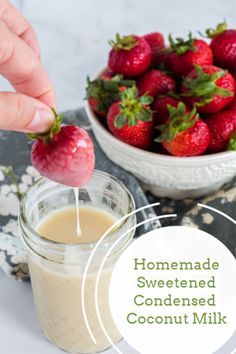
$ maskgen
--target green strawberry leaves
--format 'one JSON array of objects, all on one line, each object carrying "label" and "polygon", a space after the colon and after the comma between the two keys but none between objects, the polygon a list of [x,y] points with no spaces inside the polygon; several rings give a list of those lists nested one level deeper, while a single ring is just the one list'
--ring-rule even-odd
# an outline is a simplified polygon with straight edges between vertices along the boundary
[{"label": "green strawberry leaves", "polygon": [[149,105],[153,102],[153,98],[152,97],[145,94],[146,95],[144,95],[139,98],[139,102],[143,105]]},{"label": "green strawberry leaves", "polygon": [[122,50],[129,51],[138,45],[138,41],[134,36],[130,35],[121,37],[119,34],[116,34],[116,38],[114,42],[114,40],[109,40],[108,42],[111,47],[117,51]]},{"label": "green strawberry leaves", "polygon": [[216,28],[214,29],[215,28],[210,28],[205,31],[206,36],[207,38],[211,38],[211,39],[221,34],[226,31],[228,26],[227,25],[226,21],[223,22],[218,24]]},{"label": "green strawberry leaves", "polygon": [[180,101],[177,107],[177,108],[170,105],[167,105],[167,106],[169,113],[169,120],[167,124],[165,124],[157,126],[157,130],[161,131],[161,135],[154,140],[159,143],[165,141],[169,142],[173,140],[178,133],[180,133],[193,126],[199,118],[199,116],[197,113],[196,107],[193,108],[191,112],[186,112],[186,107],[184,103]]},{"label": "green strawberry leaves", "polygon": [[208,103],[210,103],[214,98],[214,94],[222,97],[228,97],[234,94],[229,90],[221,88],[217,85],[216,81],[224,76],[228,72],[224,70],[220,70],[211,74],[205,73],[202,67],[198,65],[195,65],[196,78],[195,79],[188,77],[184,79],[183,83],[187,90],[188,91],[181,96],[190,97],[197,97],[201,100],[196,104],[199,106],[203,106]]},{"label": "green strawberry leaves", "polygon": [[152,111],[151,113],[150,109],[146,109],[142,108],[140,111],[140,112],[137,113],[137,118],[142,121],[145,122],[147,122],[151,120],[151,115]]},{"label": "green strawberry leaves", "polygon": [[123,75],[117,75],[109,80],[105,80],[100,77],[92,81],[88,76],[87,81],[86,95],[85,99],[93,98],[97,99],[98,103],[98,110],[101,112],[107,113],[110,106],[115,102],[120,99],[120,87],[124,86],[125,87],[132,87],[134,84],[134,80],[129,80],[123,79]]},{"label": "green strawberry leaves", "polygon": [[61,124],[63,119],[63,115],[62,114],[58,114],[54,108],[52,108],[52,110],[54,114],[55,120],[49,131],[49,132],[43,134],[31,133],[26,134],[29,139],[34,140],[42,139],[46,145],[52,141],[54,135],[59,133],[61,129]]},{"label": "green strawberry leaves", "polygon": [[138,90],[135,85],[121,93],[120,112],[115,119],[114,124],[118,129],[123,128],[127,123],[129,127],[136,126],[139,120],[144,121],[142,122],[147,122],[152,120],[152,112],[149,106],[153,101],[153,98],[150,96],[144,95],[140,97],[138,95]]},{"label": "green strawberry leaves", "polygon": [[189,33],[188,40],[185,41],[183,38],[178,37],[174,40],[170,33],[168,40],[169,38],[170,47],[171,51],[172,51],[179,55],[185,54],[189,50],[194,52],[196,49],[194,45],[194,40],[196,40],[192,37],[192,33],[190,31]]},{"label": "green strawberry leaves", "polygon": [[[126,125],[127,121],[127,117],[124,113],[120,113],[116,118],[115,121],[115,125],[117,128],[121,128]],[[130,124],[131,126],[133,122],[130,122]]]}]

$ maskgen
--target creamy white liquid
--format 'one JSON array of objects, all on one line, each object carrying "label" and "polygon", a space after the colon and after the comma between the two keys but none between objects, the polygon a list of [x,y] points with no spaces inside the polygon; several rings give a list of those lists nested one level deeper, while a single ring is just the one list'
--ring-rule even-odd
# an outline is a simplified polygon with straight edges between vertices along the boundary
[{"label": "creamy white liquid", "polygon": [[80,221],[79,204],[79,189],[80,188],[77,187],[73,188],[75,197],[76,204],[77,220],[76,233],[78,237],[81,237],[82,231],[81,233]]},{"label": "creamy white liquid", "polygon": [[86,206],[81,206],[79,209],[79,216],[81,232],[80,237],[78,237],[77,229],[78,217],[78,210],[74,207],[64,208],[53,213],[52,213],[47,217],[38,225],[37,230],[38,233],[48,239],[53,241],[63,243],[70,244],[87,243],[97,241],[117,220],[114,216],[107,212],[103,210],[94,207]]},{"label": "creamy white liquid", "polygon": [[[39,257],[35,254],[29,257],[29,265],[32,285],[36,307],[41,326],[45,336],[62,349],[72,353],[96,353],[107,349],[110,345],[100,325],[99,320],[96,314],[94,293],[97,275],[97,270],[100,264],[101,260],[94,260],[93,266],[89,271],[86,278],[85,289],[85,305],[88,321],[91,327],[97,343],[93,343],[87,329],[83,315],[81,292],[83,273],[86,262],[83,253],[76,254],[76,262],[71,265],[60,262],[53,262],[45,258]],[[88,206],[79,208],[81,233],[80,239],[76,234],[77,212],[76,207],[69,207],[58,211],[51,214],[38,225],[37,232],[43,236],[53,241],[66,243],[70,246],[80,243],[91,242],[97,241],[112,224],[117,220],[114,216],[103,210]],[[114,323],[110,312],[109,301],[109,284],[115,259],[111,259],[102,272],[98,290],[98,299],[101,316],[105,327],[112,341],[116,343],[122,338]]]},{"label": "creamy white liquid", "polygon": [[[106,349],[111,346],[100,325],[96,312],[94,295],[97,273],[90,272],[86,277],[85,290],[85,307],[89,323],[97,342],[96,345],[92,340],[88,332],[83,315],[81,291],[83,275],[81,269],[76,270],[76,266],[71,266],[71,273],[68,265],[65,272],[63,268],[63,264],[59,264],[53,270],[52,263],[45,260],[39,263],[32,256],[29,261],[30,273],[36,307],[38,316],[43,332],[46,337],[60,348],[73,354],[86,353],[96,353]],[[115,344],[122,338],[113,321],[109,304],[109,285],[113,267],[112,265],[103,270],[99,283],[98,294],[98,298],[100,314],[108,334]]]}]

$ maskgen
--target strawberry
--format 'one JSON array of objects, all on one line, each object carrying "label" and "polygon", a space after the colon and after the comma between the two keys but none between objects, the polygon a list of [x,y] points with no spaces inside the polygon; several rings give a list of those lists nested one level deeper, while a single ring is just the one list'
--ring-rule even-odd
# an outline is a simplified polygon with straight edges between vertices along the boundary
[{"label": "strawberry", "polygon": [[128,89],[121,94],[121,100],[113,104],[110,108],[108,112],[107,119],[108,129],[112,132],[114,136],[126,143],[143,149],[150,149],[152,142],[153,130],[154,126],[152,112],[149,106],[152,102],[152,97],[146,96],[138,97],[138,89],[134,86]]},{"label": "strawberry", "polygon": [[108,64],[110,69],[119,74],[122,74],[128,77],[134,77],[138,76],[147,70],[151,63],[152,59],[152,54],[151,47],[143,37],[133,35],[125,36],[122,39],[118,33],[116,36],[116,41],[109,41],[109,44],[113,47],[109,54],[109,59]]},{"label": "strawberry", "polygon": [[213,53],[214,61],[216,65],[229,70],[233,72],[236,70],[236,29],[227,29],[227,25],[225,21],[224,23],[219,24],[215,29],[210,29],[206,30],[206,35],[212,39],[210,46]]},{"label": "strawberry", "polygon": [[150,46],[152,51],[152,61],[153,65],[159,65],[161,61],[162,57],[162,52],[164,49],[165,48],[164,37],[160,32],[154,32],[143,36]]},{"label": "strawberry", "polygon": [[105,69],[104,69],[100,75],[100,79],[101,78],[104,80],[109,80],[113,78],[113,77],[117,75],[111,70],[109,69],[111,68],[107,68]]},{"label": "strawberry", "polygon": [[161,125],[157,128],[163,133],[154,141],[161,142],[164,148],[170,153],[175,156],[184,157],[193,156],[197,156],[203,154],[206,150],[209,144],[210,139],[210,135],[208,127],[205,122],[201,119],[196,111],[196,107],[190,112],[183,102],[179,102],[178,107],[176,108],[168,105],[169,115],[169,120],[167,124]]},{"label": "strawberry", "polygon": [[33,165],[41,174],[58,183],[70,186],[77,187],[85,185],[89,180],[92,175],[94,167],[94,151],[93,144],[87,132],[75,125],[61,126],[62,117],[57,115],[54,110],[55,117],[55,121],[49,133],[41,135],[33,134],[28,134],[31,139],[36,140],[32,146],[31,155],[31,160]]},{"label": "strawberry", "polygon": [[232,101],[226,108],[226,110],[235,110],[236,112],[236,95],[235,95]]},{"label": "strawberry", "polygon": [[166,124],[169,118],[169,114],[168,105],[178,108],[177,107],[180,101],[180,99],[172,97],[173,96],[160,96],[156,98],[152,106],[152,109],[154,113],[154,122],[157,124]]},{"label": "strawberry", "polygon": [[209,46],[205,41],[193,38],[191,33],[189,33],[189,37],[187,41],[185,41],[181,38],[177,38],[174,40],[171,35],[169,36],[170,48],[168,49],[164,58],[164,62],[165,68],[173,73],[176,77],[180,78],[187,75],[194,67],[195,64],[200,65],[211,65],[213,62],[212,52]]},{"label": "strawberry", "polygon": [[206,119],[206,124],[208,125],[210,133],[210,143],[208,149],[209,153],[214,153],[224,151],[228,149],[234,149],[233,146],[235,146],[236,138],[235,140],[236,126],[236,110],[224,110],[226,111],[219,112],[213,115]]},{"label": "strawberry", "polygon": [[199,112],[206,113],[215,113],[221,110],[229,104],[233,99],[235,92],[235,82],[231,74],[215,66],[211,65],[206,65],[202,66],[195,66],[195,69],[189,73],[187,77],[184,80],[182,86],[182,91],[186,101],[189,105],[197,104]]},{"label": "strawberry", "polygon": [[129,80],[123,80],[123,77],[121,75],[117,75],[110,78],[110,72],[104,72],[100,77],[92,81],[88,78],[87,80],[86,97],[85,97],[88,101],[92,110],[96,113],[101,116],[106,116],[109,108],[112,104],[120,98],[120,92],[124,90],[128,87],[132,87],[135,81]]},{"label": "strawberry", "polygon": [[171,92],[175,92],[176,90],[176,83],[174,79],[169,75],[161,71],[152,69],[154,70],[150,70],[145,73],[138,79],[137,84],[140,96],[147,94],[153,97],[164,94],[171,91]]},{"label": "strawberry", "polygon": [[235,81],[235,94],[232,101],[231,102],[226,108],[228,111],[228,109],[231,110],[231,109],[236,110],[236,72],[232,73],[232,75]]}]

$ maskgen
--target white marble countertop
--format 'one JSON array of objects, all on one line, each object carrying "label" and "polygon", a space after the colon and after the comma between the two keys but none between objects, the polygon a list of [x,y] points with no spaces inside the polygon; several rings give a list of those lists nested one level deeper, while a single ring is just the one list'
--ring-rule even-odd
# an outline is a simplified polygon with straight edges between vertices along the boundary
[{"label": "white marble countertop", "polygon": [[[76,108],[82,104],[85,93],[86,74],[93,75],[106,65],[108,49],[107,39],[112,38],[117,31],[123,34],[135,33],[142,34],[157,30],[167,34],[171,32],[177,35],[186,35],[191,27],[193,32],[213,26],[224,18],[228,20],[229,25],[233,26],[236,13],[236,0],[230,0],[145,0],[121,0],[117,1],[105,0],[39,0],[13,0],[33,25],[37,33],[41,47],[43,61],[56,90],[59,110],[64,110]],[[1,272],[0,277],[1,288],[0,295],[0,352],[4,354],[58,354],[63,353],[47,342],[40,333],[39,326],[35,315],[31,291],[29,283],[19,283],[6,278]],[[234,339],[221,351],[217,354],[229,354],[236,345]],[[7,90],[11,88],[4,79],[0,78],[0,90]],[[133,354],[132,350],[123,347],[125,354]],[[106,354],[115,352],[111,350]]]},{"label": "white marble countertop", "polygon": [[[117,1],[105,0],[42,0],[38,1],[32,0],[12,0],[33,25],[37,33],[42,52],[42,59],[51,79],[55,85],[59,109],[63,110],[76,108],[84,102],[86,77],[94,74],[106,65],[109,47],[107,43],[108,38],[113,38],[115,33],[128,34],[132,33],[143,34],[156,30],[161,31],[166,35],[170,33],[186,36],[190,28],[194,32],[213,26],[225,18],[231,26],[233,26],[236,13],[236,0],[230,0],[152,0],[121,0]],[[4,81],[0,79],[0,90],[10,87]]]}]

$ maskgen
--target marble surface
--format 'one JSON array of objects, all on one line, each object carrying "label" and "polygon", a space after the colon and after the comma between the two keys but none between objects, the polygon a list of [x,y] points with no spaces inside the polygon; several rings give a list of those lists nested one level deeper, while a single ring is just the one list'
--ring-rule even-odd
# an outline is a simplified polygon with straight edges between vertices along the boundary
[{"label": "marble surface", "polygon": [[[105,0],[42,0],[38,1],[32,0],[13,0],[16,5],[34,26],[41,46],[43,62],[56,89],[59,110],[73,109],[82,104],[85,93],[86,74],[93,75],[97,72],[106,64],[109,47],[107,43],[108,38],[113,38],[115,33],[127,34],[132,33],[143,34],[155,30],[160,30],[166,35],[171,32],[177,35],[186,35],[190,29],[194,32],[213,26],[225,17],[230,25],[233,26],[236,12],[236,0],[188,0],[145,0],[121,0],[117,1]],[[9,85],[1,78],[0,83],[0,90],[8,89]]]}]

